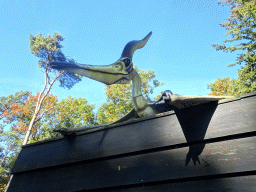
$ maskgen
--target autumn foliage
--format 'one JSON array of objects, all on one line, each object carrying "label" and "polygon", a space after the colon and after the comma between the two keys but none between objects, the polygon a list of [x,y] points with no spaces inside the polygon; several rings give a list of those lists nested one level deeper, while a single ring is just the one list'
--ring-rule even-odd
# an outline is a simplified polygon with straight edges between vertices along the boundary
[{"label": "autumn foliage", "polygon": [[[29,94],[29,96],[25,101],[24,103],[16,103],[10,106],[10,110],[3,115],[6,116],[11,116],[16,117],[17,121],[16,125],[16,129],[20,132],[23,133],[28,130],[29,124],[32,118],[34,112],[35,110],[37,100],[38,102],[39,92],[35,95]],[[38,116],[35,122],[39,122],[39,121],[45,114],[46,113],[55,110],[55,109],[57,102],[57,97],[51,94],[49,94],[45,99],[38,114]],[[36,126],[35,125],[32,131],[34,134],[36,131]]]}]

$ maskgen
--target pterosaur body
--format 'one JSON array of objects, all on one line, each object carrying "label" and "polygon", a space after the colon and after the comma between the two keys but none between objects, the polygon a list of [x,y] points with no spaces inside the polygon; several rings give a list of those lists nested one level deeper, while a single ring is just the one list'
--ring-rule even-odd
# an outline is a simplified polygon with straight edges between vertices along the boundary
[{"label": "pterosaur body", "polygon": [[[125,46],[120,58],[115,62],[113,64],[101,66],[99,65],[95,65],[73,64],[61,62],[52,62],[49,64],[51,68],[61,70],[65,70],[72,73],[87,77],[92,79],[103,83],[107,85],[116,84],[126,84],[132,81],[132,100],[134,105],[134,109],[126,116],[114,123],[127,120],[133,117],[133,116],[142,117],[152,116],[162,112],[163,108],[162,109],[161,104],[170,105],[174,107],[174,109],[179,109],[188,107],[212,101],[217,101],[223,99],[235,99],[231,96],[216,96],[188,95],[178,95],[174,94],[170,91],[165,91],[162,96],[157,102],[153,103],[149,103],[146,98],[142,95],[141,86],[141,79],[139,75],[133,67],[132,59],[134,52],[138,49],[143,48],[148,41],[152,34],[151,31],[146,37],[141,40],[135,41],[131,41]],[[195,157],[191,156],[191,150],[189,157],[190,158],[197,160],[197,156]],[[83,129],[79,129],[79,131],[83,131]],[[68,132],[72,132],[72,130],[68,130]],[[77,131],[75,128],[73,131]]]}]

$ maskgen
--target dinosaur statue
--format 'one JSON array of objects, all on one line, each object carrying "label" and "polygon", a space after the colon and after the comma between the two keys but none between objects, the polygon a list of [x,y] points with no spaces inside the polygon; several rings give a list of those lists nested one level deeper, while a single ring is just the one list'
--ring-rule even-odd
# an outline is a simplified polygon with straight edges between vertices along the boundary
[{"label": "dinosaur statue", "polygon": [[[52,62],[48,64],[52,69],[63,70],[79,75],[84,76],[103,83],[107,85],[116,84],[126,84],[132,81],[132,100],[134,105],[134,109],[125,116],[113,123],[119,123],[130,119],[134,117],[143,117],[152,116],[166,111],[166,105],[173,107],[175,109],[179,109],[197,105],[203,103],[225,99],[236,99],[232,96],[228,96],[188,95],[180,95],[174,94],[168,90],[164,91],[161,98],[154,103],[149,103],[146,99],[142,94],[141,87],[141,79],[139,75],[133,67],[132,59],[134,52],[138,49],[143,48],[153,33],[151,31],[146,37],[141,40],[130,41],[124,48],[120,58],[115,62],[113,64],[101,66],[97,65],[77,64],[72,64],[64,62]],[[69,130],[67,129],[58,130],[62,133],[67,132],[74,132],[83,131],[87,129],[87,127],[76,129]],[[198,161],[198,155],[195,157],[188,157],[193,159],[194,163]],[[188,159],[185,161],[189,161]]]}]

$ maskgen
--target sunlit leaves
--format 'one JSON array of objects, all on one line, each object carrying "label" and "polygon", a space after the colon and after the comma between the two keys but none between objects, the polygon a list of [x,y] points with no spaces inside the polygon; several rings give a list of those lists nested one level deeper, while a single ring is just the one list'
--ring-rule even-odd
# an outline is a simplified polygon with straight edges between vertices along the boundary
[{"label": "sunlit leaves", "polygon": [[94,123],[94,115],[93,108],[94,110],[94,105],[88,103],[86,99],[82,98],[73,98],[70,96],[66,99],[64,99],[59,102],[56,107],[56,110],[48,116],[47,117],[48,122],[43,126],[46,127],[53,129],[66,128],[71,128],[85,126],[93,125]]},{"label": "sunlit leaves", "polygon": [[[245,1],[239,0],[225,0],[227,1],[222,1],[223,5],[228,4],[231,6],[231,15],[227,22],[221,25],[227,29],[226,35],[230,35],[233,37],[230,39],[226,39],[222,45],[216,44],[211,45],[217,49],[215,50],[222,50],[226,52],[232,52],[238,50],[243,50],[247,52],[241,57],[244,59],[239,58],[235,64],[251,64],[256,62],[256,58],[252,59],[251,58],[255,57],[256,39],[255,31],[256,25],[256,0],[249,0]],[[232,44],[233,41],[240,41],[240,44],[236,45]]]},{"label": "sunlit leaves", "polygon": [[212,90],[211,91],[210,95],[236,95],[236,96],[252,92],[256,92],[256,71],[252,66],[248,65],[247,65],[238,70],[238,79],[223,78],[219,78],[215,81],[212,83],[208,85],[208,88]]},{"label": "sunlit leaves", "polygon": [[0,120],[2,120],[6,123],[11,123],[14,119],[15,121],[14,117],[8,116],[8,115],[11,111],[11,106],[18,103],[23,103],[26,98],[28,98],[29,93],[28,91],[22,92],[24,91],[19,91],[21,92],[18,92],[13,95],[12,94],[6,97],[4,96],[0,97]]},{"label": "sunlit leaves", "polygon": [[[65,128],[70,128],[82,126],[87,126],[95,124],[94,121],[94,116],[93,108],[94,110],[94,105],[88,103],[86,99],[80,98],[72,98],[71,96],[58,102],[57,97],[51,94],[49,94],[45,99],[41,106],[31,132],[31,137],[30,142],[34,142],[55,137],[56,133],[52,129]],[[38,99],[39,93],[35,95],[29,95],[23,102],[11,104],[9,112],[6,114],[5,118],[15,119],[14,129],[18,131],[23,134],[28,130],[29,124],[32,118],[36,107],[36,103]]]},{"label": "sunlit leaves", "polygon": [[[28,98],[22,103],[16,103],[11,106],[11,111],[9,115],[15,117],[18,121],[16,125],[17,129],[22,133],[26,131],[27,131],[30,122],[34,113],[36,106],[37,101],[40,94],[38,92],[35,96],[30,94]],[[37,117],[33,128],[32,131],[33,134],[36,134],[37,130],[41,125],[43,118],[45,114],[54,110],[57,104],[57,97],[51,94],[45,97],[45,99],[41,106],[41,108],[37,115]]]},{"label": "sunlit leaves", "polygon": [[208,88],[210,88],[212,92],[208,95],[218,95],[216,96],[223,95],[234,95],[235,92],[236,80],[234,79],[231,80],[231,79],[227,77],[228,78],[219,78],[214,82],[208,85]]}]

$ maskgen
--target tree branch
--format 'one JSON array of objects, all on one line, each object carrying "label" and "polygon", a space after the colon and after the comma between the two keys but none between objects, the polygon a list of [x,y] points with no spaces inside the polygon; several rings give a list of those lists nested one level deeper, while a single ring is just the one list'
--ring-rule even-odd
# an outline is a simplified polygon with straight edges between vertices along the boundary
[{"label": "tree branch", "polygon": [[39,109],[39,104],[42,96],[46,89],[47,85],[47,80],[48,76],[47,72],[48,68],[46,64],[45,73],[45,83],[43,88],[41,92],[38,97],[37,104],[36,103],[35,113],[38,113]]}]

